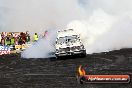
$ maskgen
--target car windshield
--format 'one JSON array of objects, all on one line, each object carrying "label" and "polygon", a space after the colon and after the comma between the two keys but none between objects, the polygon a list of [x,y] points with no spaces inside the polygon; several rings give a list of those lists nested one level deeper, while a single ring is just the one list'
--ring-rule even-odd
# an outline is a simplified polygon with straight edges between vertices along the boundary
[{"label": "car windshield", "polygon": [[74,36],[67,36],[67,42],[76,42],[78,38],[77,39],[77,35],[72,35]]},{"label": "car windshield", "polygon": [[66,43],[71,42],[76,42],[78,40],[78,36],[77,35],[73,35],[71,36],[67,36],[58,38],[57,41],[58,44]]},{"label": "car windshield", "polygon": [[66,37],[59,37],[61,38],[57,39],[57,43],[59,44],[64,43],[66,43]]}]

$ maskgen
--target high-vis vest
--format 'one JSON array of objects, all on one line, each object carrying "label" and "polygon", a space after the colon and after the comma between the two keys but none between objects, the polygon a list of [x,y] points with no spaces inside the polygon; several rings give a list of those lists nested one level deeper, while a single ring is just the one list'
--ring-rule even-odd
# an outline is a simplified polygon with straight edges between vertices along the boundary
[{"label": "high-vis vest", "polygon": [[10,39],[6,39],[6,45],[10,45],[11,44]]},{"label": "high-vis vest", "polygon": [[38,39],[38,35],[34,35],[34,41],[37,41]]},{"label": "high-vis vest", "polygon": [[15,41],[15,39],[13,38],[11,38],[11,45],[14,45]]}]

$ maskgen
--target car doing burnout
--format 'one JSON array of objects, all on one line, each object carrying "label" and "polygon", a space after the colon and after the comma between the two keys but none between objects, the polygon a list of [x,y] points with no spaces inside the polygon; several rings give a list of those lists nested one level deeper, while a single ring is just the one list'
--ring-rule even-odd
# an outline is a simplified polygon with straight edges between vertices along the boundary
[{"label": "car doing burnout", "polygon": [[58,31],[57,36],[55,47],[56,48],[56,52],[55,53],[56,57],[64,56],[68,56],[77,55],[86,56],[86,49],[85,49],[83,44],[80,38],[80,36],[75,33],[73,29],[67,29],[69,30]]}]

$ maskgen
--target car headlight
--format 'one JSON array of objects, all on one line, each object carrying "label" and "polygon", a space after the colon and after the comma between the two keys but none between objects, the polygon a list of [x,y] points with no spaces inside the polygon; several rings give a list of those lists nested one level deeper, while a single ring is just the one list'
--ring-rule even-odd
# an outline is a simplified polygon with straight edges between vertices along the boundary
[{"label": "car headlight", "polygon": [[57,54],[59,51],[59,49],[56,49]]},{"label": "car headlight", "polygon": [[80,50],[80,46],[75,46],[70,49],[74,51],[75,50]]},{"label": "car headlight", "polygon": [[63,48],[58,48],[60,49],[56,49],[56,51],[57,53],[65,51],[65,49]]},{"label": "car headlight", "polygon": [[83,49],[84,49],[84,45],[81,45],[80,48]]}]

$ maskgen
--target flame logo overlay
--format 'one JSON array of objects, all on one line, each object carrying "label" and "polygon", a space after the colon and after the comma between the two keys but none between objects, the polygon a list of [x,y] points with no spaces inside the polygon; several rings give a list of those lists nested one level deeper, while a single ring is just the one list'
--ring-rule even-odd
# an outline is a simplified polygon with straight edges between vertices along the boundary
[{"label": "flame logo overlay", "polygon": [[82,66],[81,64],[78,69],[78,71],[77,80],[79,84],[88,83],[129,83],[130,81],[130,76],[128,75],[86,75],[86,72]]},{"label": "flame logo overlay", "polygon": [[86,73],[84,69],[83,70],[82,65],[80,65],[78,69],[79,75],[82,76],[86,75]]}]

